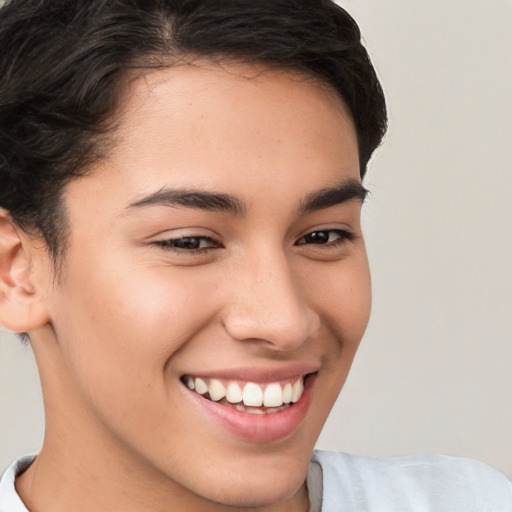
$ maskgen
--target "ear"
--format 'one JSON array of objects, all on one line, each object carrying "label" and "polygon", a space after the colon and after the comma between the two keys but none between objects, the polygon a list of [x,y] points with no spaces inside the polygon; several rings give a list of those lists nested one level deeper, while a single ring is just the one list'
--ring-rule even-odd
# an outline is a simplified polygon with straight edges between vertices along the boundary
[{"label": "ear", "polygon": [[0,325],[13,332],[22,333],[41,327],[49,322],[45,300],[46,294],[43,283],[49,282],[49,279],[42,279],[41,272],[41,268],[46,265],[48,258],[44,249],[35,245],[33,239],[15,225],[7,211],[0,208]]}]

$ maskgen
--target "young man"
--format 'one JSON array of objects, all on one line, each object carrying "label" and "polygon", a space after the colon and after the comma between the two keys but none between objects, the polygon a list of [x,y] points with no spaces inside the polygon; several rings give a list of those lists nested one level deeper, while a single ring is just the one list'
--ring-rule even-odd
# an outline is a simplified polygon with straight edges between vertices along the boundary
[{"label": "young man", "polygon": [[355,24],[345,11],[326,0],[269,0],[13,0],[0,10],[0,321],[6,328],[29,337],[40,371],[46,414],[46,435],[40,455],[15,462],[0,482],[0,511],[186,511],[481,510],[512,511],[512,486],[501,474],[477,462],[434,456],[376,460],[331,453],[312,453],[315,442],[346,377],[367,322],[370,308],[370,281],[359,216],[365,191],[361,183],[369,158],[381,140],[386,127],[385,101]]}]

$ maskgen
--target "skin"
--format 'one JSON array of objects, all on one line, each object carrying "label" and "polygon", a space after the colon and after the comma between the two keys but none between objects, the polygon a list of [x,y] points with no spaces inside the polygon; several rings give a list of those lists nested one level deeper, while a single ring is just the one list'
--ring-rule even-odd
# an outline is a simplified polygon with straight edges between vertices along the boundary
[{"label": "skin", "polygon": [[[355,127],[345,105],[326,87],[287,72],[211,65],[156,70],[132,82],[122,96],[116,148],[89,176],[71,182],[64,193],[71,233],[60,282],[55,282],[45,245],[12,226],[3,211],[0,229],[6,234],[2,262],[2,321],[12,330],[28,330],[40,372],[46,412],[46,436],[41,454],[15,484],[30,511],[234,511],[238,510],[297,511],[309,509],[304,480],[315,442],[345,380],[369,317],[370,279],[360,224],[361,200],[355,199],[305,213],[299,208],[307,195],[347,180],[360,181]],[[300,426],[283,439],[263,444],[235,437],[192,403],[180,376],[241,368],[274,369],[297,364],[313,364],[318,370],[309,408]],[[245,208],[244,214],[164,205],[128,207],[142,198],[165,188],[198,190],[233,195]],[[208,237],[216,243],[206,251],[176,250],[158,243],[186,236]],[[309,243],[303,236],[320,231],[329,234],[326,243]]]}]

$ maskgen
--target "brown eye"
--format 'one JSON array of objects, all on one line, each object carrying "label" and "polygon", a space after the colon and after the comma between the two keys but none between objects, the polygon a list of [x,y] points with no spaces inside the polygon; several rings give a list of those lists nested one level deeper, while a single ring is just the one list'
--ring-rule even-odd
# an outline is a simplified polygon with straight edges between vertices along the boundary
[{"label": "brown eye", "polygon": [[165,248],[171,249],[175,249],[185,251],[196,251],[208,249],[215,248],[219,247],[219,243],[209,237],[195,236],[191,236],[187,237],[183,237],[174,239],[163,240],[156,243]]},{"label": "brown eye", "polygon": [[320,230],[314,231],[305,235],[298,240],[295,245],[311,244],[318,245],[337,245],[353,238],[353,234],[345,230],[335,229],[329,230]]}]

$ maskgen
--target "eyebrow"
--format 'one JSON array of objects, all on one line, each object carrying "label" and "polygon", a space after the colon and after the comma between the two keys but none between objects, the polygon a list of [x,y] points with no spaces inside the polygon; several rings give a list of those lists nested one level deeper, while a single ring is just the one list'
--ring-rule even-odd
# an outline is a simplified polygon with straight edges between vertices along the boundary
[{"label": "eyebrow", "polygon": [[246,204],[238,198],[228,194],[189,189],[170,189],[164,188],[156,192],[142,198],[129,205],[127,209],[151,206],[183,207],[216,212],[224,212],[236,215],[241,216],[246,212]]},{"label": "eyebrow", "polygon": [[300,210],[304,213],[306,213],[328,208],[355,199],[363,203],[368,194],[368,190],[364,188],[360,182],[354,179],[348,179],[343,181],[337,186],[321,189],[307,196],[301,205]]},{"label": "eyebrow", "polygon": [[[164,187],[156,192],[150,194],[130,204],[126,209],[135,209],[150,206],[181,207],[217,212],[224,212],[243,217],[247,209],[245,202],[234,196],[223,193],[218,193],[192,189],[169,189]],[[300,210],[303,214],[331,207],[355,199],[363,203],[368,193],[359,181],[352,179],[348,179],[335,186],[321,189],[310,194],[301,203]]]}]

